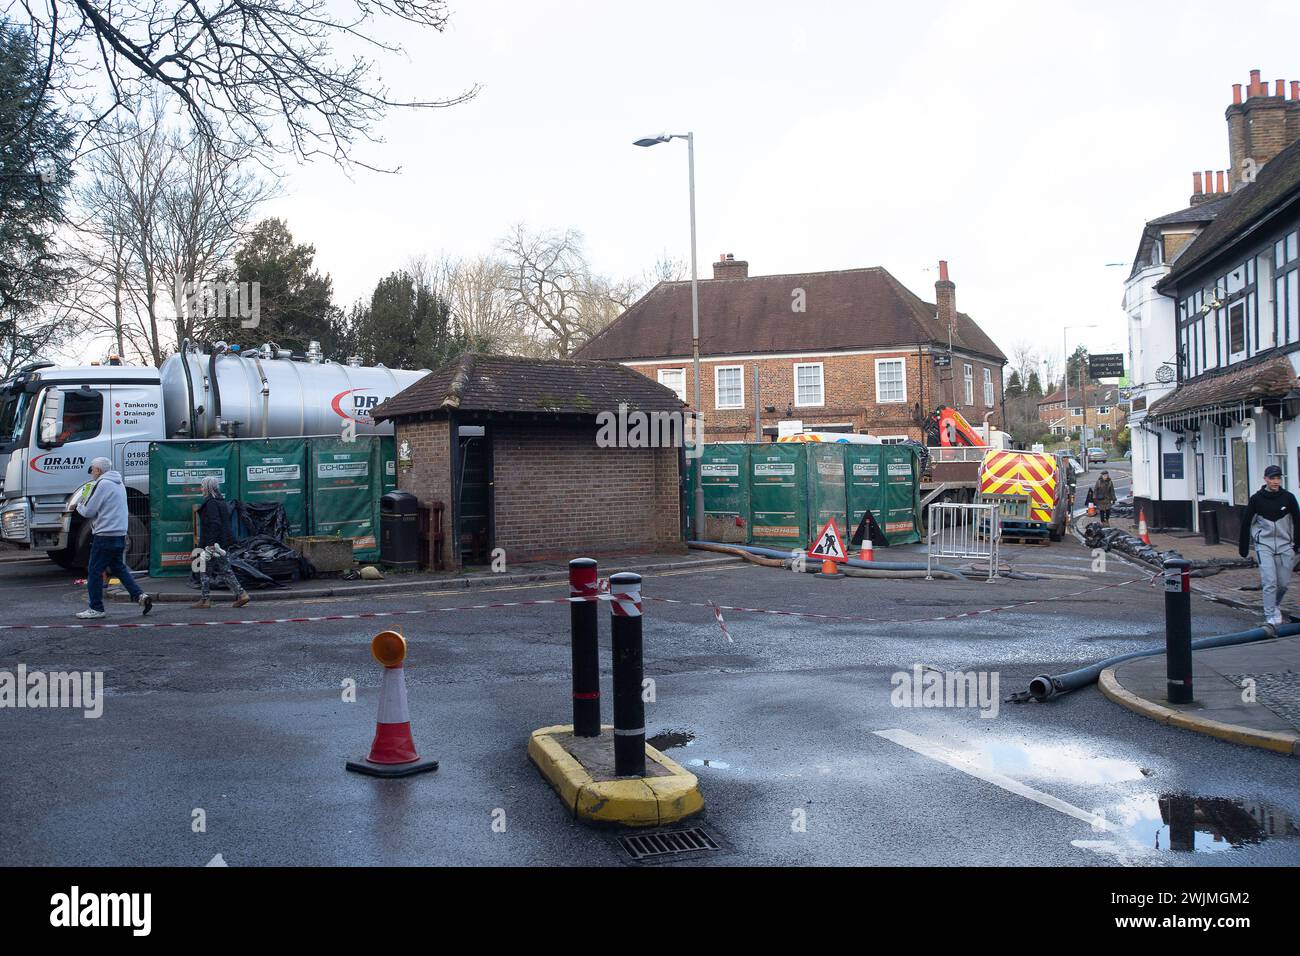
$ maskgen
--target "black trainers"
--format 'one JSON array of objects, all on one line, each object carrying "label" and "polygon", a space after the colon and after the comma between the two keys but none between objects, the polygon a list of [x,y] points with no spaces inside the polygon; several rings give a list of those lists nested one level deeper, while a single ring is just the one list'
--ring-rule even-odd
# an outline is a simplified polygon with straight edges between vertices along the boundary
[{"label": "black trainers", "polygon": [[151,597],[148,593],[142,593],[139,602],[142,606],[142,616],[148,615],[152,609],[153,605],[153,601]]}]

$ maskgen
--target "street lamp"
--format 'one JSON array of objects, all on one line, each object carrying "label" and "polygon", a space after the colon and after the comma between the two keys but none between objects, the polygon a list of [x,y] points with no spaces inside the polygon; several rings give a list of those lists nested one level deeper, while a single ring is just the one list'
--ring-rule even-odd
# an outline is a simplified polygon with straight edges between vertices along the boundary
[{"label": "street lamp", "polygon": [[[1066,432],[1068,438],[1068,428],[1070,415],[1069,392],[1069,374],[1070,356],[1067,343],[1068,333],[1071,329],[1086,329],[1100,327],[1096,324],[1066,326],[1063,330],[1063,349],[1065,362],[1064,373],[1064,389]],[[1080,446],[1081,454],[1080,463],[1086,471],[1088,467],[1088,457],[1086,449],[1087,433],[1087,397],[1086,386],[1082,384],[1082,372],[1081,375],[1081,390],[1083,394],[1083,424],[1081,428]]]},{"label": "street lamp", "polygon": [[[678,139],[686,139],[688,150],[688,160],[691,248],[692,342],[694,380],[694,403],[695,413],[702,426],[702,413],[698,284],[696,238],[694,156],[693,131],[683,134],[661,134],[636,140],[634,145],[648,147]],[[704,495],[702,481],[702,427],[696,434],[697,445],[693,468],[694,480],[694,532],[697,540],[704,540]],[[761,440],[760,434],[755,440]]]}]

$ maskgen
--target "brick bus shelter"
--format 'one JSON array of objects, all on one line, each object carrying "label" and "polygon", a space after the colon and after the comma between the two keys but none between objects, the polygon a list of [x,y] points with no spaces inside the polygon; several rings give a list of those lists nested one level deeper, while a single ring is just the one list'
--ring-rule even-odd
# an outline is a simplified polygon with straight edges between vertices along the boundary
[{"label": "brick bus shelter", "polygon": [[444,503],[443,564],[448,568],[489,562],[493,549],[502,547],[507,561],[569,558],[588,552],[684,549],[680,496],[683,449],[658,443],[660,431],[608,428],[620,419],[682,419],[685,407],[673,391],[616,362],[547,360],[469,353],[440,368],[375,408],[374,419],[394,422],[398,489],[413,493],[424,507]]}]

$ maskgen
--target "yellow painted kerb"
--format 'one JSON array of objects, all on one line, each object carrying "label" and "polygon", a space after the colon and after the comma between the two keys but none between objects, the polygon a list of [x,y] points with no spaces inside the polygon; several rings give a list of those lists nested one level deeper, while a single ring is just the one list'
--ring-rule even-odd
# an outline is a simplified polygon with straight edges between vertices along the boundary
[{"label": "yellow painted kerb", "polygon": [[1123,687],[1115,677],[1114,668],[1108,668],[1100,674],[1098,684],[1103,694],[1112,701],[1133,711],[1162,723],[1201,733],[1236,744],[1255,747],[1300,757],[1300,735],[1282,732],[1265,731],[1217,721],[1161,705],[1134,694]]},{"label": "yellow painted kerb", "polygon": [[[557,734],[572,734],[572,724],[540,728],[531,734],[528,746],[528,757],[540,770],[575,816],[596,822],[636,826],[654,826],[672,823],[700,812],[704,804],[697,777],[651,746],[646,745],[646,755],[670,773],[665,776],[596,781],[556,738]],[[606,726],[601,730],[612,731],[612,727]]]}]

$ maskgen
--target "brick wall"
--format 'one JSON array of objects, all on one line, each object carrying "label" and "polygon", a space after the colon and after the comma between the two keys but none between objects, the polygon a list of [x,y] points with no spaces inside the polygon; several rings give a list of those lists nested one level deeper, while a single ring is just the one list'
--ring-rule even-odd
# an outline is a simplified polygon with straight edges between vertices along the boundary
[{"label": "brick wall", "polygon": [[412,464],[405,468],[398,462],[397,481],[399,489],[415,494],[422,505],[429,506],[435,500],[442,500],[446,506],[445,515],[446,528],[443,559],[448,568],[459,567],[459,555],[451,529],[451,512],[452,502],[449,433],[449,425],[446,420],[397,422],[395,428],[395,439],[399,448],[404,440],[410,443]]},{"label": "brick wall", "polygon": [[593,422],[579,426],[541,424],[488,426],[493,442],[495,506],[495,546],[505,548],[507,561],[581,556],[585,552],[645,550],[681,547],[677,448],[597,448]]},{"label": "brick wall", "polygon": [[[918,403],[923,417],[942,404],[953,404],[974,425],[980,425],[988,411],[995,428],[1002,422],[1002,368],[994,363],[954,356],[952,368],[937,369],[929,352],[920,355],[914,349],[858,355],[809,355],[798,358],[702,361],[702,403],[704,411],[706,441],[754,440],[753,369],[759,367],[761,424],[773,428],[780,419],[801,419],[807,429],[822,424],[851,424],[854,431],[880,435],[904,435],[919,439],[923,436],[915,418]],[[876,361],[893,358],[903,358],[906,378],[906,402],[877,403],[876,399]],[[818,361],[823,367],[823,404],[819,406],[795,406],[794,365]],[[741,365],[744,384],[744,408],[719,410],[715,406],[715,367]],[[655,381],[661,369],[684,369],[685,401],[694,402],[693,364],[687,360],[631,366]],[[965,404],[963,365],[972,364],[973,404]],[[984,404],[983,369],[991,370],[994,391],[992,408]]]}]

